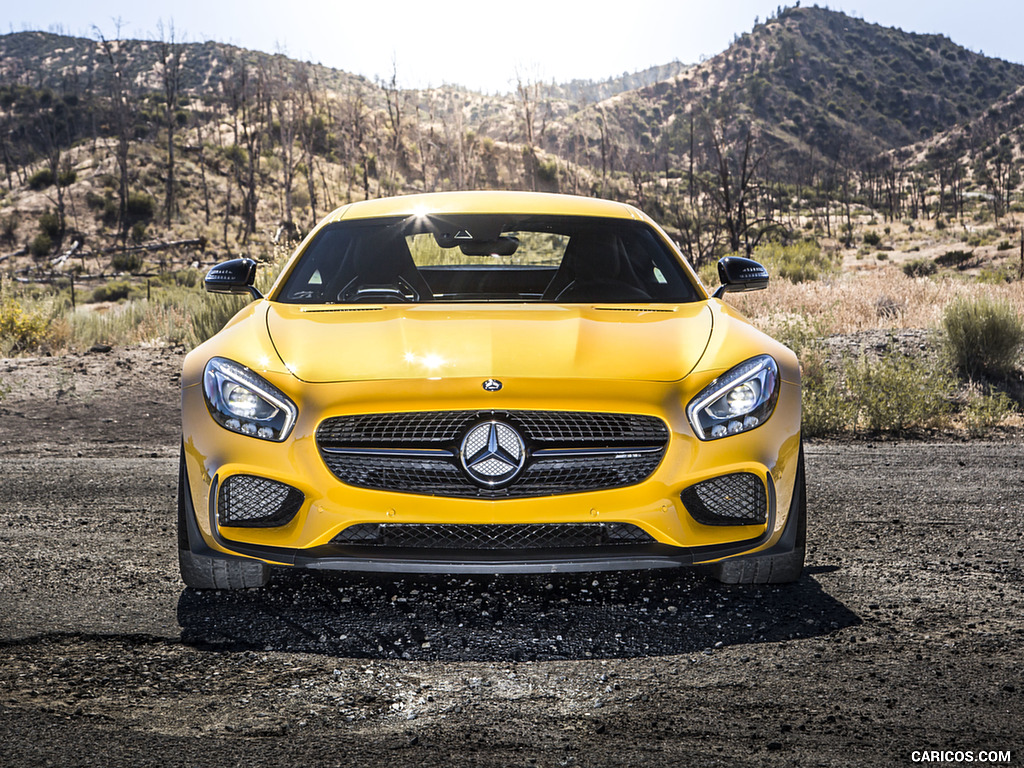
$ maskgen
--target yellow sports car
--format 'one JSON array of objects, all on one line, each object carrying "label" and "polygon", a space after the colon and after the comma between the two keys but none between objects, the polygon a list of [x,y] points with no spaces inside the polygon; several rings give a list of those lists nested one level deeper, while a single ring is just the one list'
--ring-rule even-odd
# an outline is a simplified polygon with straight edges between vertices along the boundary
[{"label": "yellow sports car", "polygon": [[204,283],[212,292],[251,293],[256,299],[186,358],[182,384],[183,439],[178,497],[180,566],[184,582],[190,587],[228,589],[264,586],[272,566],[369,571],[467,573],[580,571],[698,566],[727,583],[779,583],[799,579],[804,562],[805,510],[799,365],[792,351],[757,330],[719,298],[726,292],[765,288],[769,276],[758,263],[734,256],[718,262],[722,285],[711,295],[661,228],[629,204],[569,196],[506,192],[460,192],[383,199],[349,204],[328,215],[300,245],[265,298],[253,288],[256,263],[242,258],[212,267]]}]

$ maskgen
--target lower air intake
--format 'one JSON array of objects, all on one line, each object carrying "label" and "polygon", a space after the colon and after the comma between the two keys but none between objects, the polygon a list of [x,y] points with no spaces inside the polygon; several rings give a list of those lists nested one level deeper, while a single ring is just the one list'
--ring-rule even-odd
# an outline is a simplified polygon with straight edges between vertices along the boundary
[{"label": "lower air intake", "polygon": [[682,492],[681,500],[695,521],[705,525],[740,525],[763,524],[767,521],[767,496],[764,483],[755,473],[734,473],[710,479],[691,486]]},{"label": "lower air intake", "polygon": [[625,523],[566,523],[562,524],[358,524],[350,526],[337,535],[331,543],[348,546],[393,547],[423,549],[509,550],[580,548],[628,544],[655,544],[655,540],[637,526]]},{"label": "lower air intake", "polygon": [[221,486],[218,501],[218,523],[222,526],[262,528],[283,526],[292,520],[304,503],[304,496],[299,490],[282,483],[253,475],[234,475],[227,478]]}]

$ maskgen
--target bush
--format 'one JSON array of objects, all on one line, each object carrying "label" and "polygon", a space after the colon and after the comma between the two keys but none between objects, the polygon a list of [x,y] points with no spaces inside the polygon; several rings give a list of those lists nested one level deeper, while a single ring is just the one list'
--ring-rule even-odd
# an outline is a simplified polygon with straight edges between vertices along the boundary
[{"label": "bush", "polygon": [[937,265],[945,267],[955,267],[959,269],[965,268],[968,262],[972,259],[974,255],[973,251],[953,250],[936,257],[935,262]]},{"label": "bush", "polygon": [[209,294],[191,316],[192,326],[192,341],[194,345],[201,343],[219,332],[230,319],[241,309],[249,303],[249,299],[244,297],[218,294]]},{"label": "bush", "polygon": [[847,396],[842,375],[843,367],[834,365],[829,361],[821,348],[813,345],[805,348],[799,356],[802,374],[802,434],[807,437],[813,437],[837,434],[851,430],[855,423],[856,413]]},{"label": "bush", "polygon": [[877,232],[871,231],[866,231],[863,236],[863,241],[867,246],[877,247],[881,242],[881,236]]},{"label": "bush", "polygon": [[932,260],[924,258],[907,261],[903,266],[903,271],[907,276],[912,278],[925,277],[935,274],[938,268],[937,264]]},{"label": "bush", "polygon": [[33,351],[46,341],[50,326],[50,318],[39,312],[25,311],[20,302],[3,298],[0,302],[0,353],[5,355],[14,352]]},{"label": "bush", "polygon": [[89,209],[95,211],[103,211],[105,206],[106,198],[92,191],[88,191],[85,196],[85,201]]},{"label": "bush", "polygon": [[133,224],[130,235],[133,242],[136,243],[140,243],[145,239],[147,232],[147,226],[145,222],[140,221]]},{"label": "bush", "polygon": [[114,271],[136,273],[142,268],[143,262],[143,258],[141,254],[137,253],[116,253],[111,260],[111,265]]},{"label": "bush", "polygon": [[58,215],[51,211],[47,211],[40,216],[38,223],[39,230],[53,239],[57,238],[60,233],[60,220]]},{"label": "bush", "polygon": [[955,387],[951,377],[938,367],[897,353],[892,353],[877,359],[865,357],[846,366],[846,377],[850,405],[856,415],[855,422],[873,432],[892,432],[901,433],[913,427],[933,427],[942,425],[951,410],[950,399]]},{"label": "bush", "polygon": [[979,437],[983,435],[1006,418],[1014,409],[1013,401],[1005,394],[1000,391],[993,394],[978,394],[971,399],[963,412],[964,425],[969,435],[973,437]]},{"label": "bush", "polygon": [[943,317],[944,345],[954,365],[962,374],[971,379],[983,376],[1005,378],[1013,371],[1024,348],[1024,323],[1011,305],[1002,301],[994,301],[984,297],[972,300],[961,299],[948,306]]},{"label": "bush", "polygon": [[835,256],[823,251],[815,240],[807,240],[791,245],[782,245],[774,242],[759,246],[754,250],[753,258],[765,265],[771,273],[796,283],[819,279],[825,275],[833,272],[838,268]]},{"label": "bush", "polygon": [[91,298],[91,302],[114,302],[129,298],[133,292],[133,286],[128,280],[122,281],[113,281],[103,286],[100,286],[93,290]]},{"label": "bush", "polygon": [[138,192],[131,192],[128,197],[126,209],[128,217],[133,221],[147,220],[153,217],[155,210],[155,203],[154,198],[144,193]]},{"label": "bush", "polygon": [[42,232],[33,239],[30,245],[30,251],[33,256],[41,257],[50,254],[53,248],[53,240],[47,233]]},{"label": "bush", "polygon": [[37,191],[47,188],[54,183],[54,176],[52,172],[49,168],[43,168],[29,177],[28,182],[30,189]]}]

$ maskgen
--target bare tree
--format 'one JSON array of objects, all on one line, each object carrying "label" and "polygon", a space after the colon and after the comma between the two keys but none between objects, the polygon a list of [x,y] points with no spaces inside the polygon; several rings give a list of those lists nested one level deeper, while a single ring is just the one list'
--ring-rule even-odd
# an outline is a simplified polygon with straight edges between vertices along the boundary
[{"label": "bare tree", "polygon": [[165,210],[166,223],[169,227],[176,211],[175,190],[175,168],[174,139],[177,117],[177,109],[180,86],[182,54],[183,48],[176,40],[173,19],[169,22],[166,29],[161,19],[157,25],[160,38],[157,47],[160,63],[161,78],[165,99],[165,119],[167,131],[167,156]]},{"label": "bare tree", "polygon": [[110,67],[109,78],[110,99],[117,140],[116,158],[119,172],[119,232],[122,243],[127,242],[128,226],[129,162],[132,121],[131,86],[130,79],[127,75],[127,63],[128,42],[120,39],[121,21],[115,20],[117,40],[109,41],[98,28],[94,28]]},{"label": "bare tree", "polygon": [[701,120],[704,129],[710,175],[706,180],[703,191],[709,197],[722,220],[731,251],[739,251],[742,247],[749,254],[767,231],[776,227],[777,223],[768,215],[757,215],[755,202],[760,190],[758,171],[765,162],[767,154],[757,148],[753,128],[748,124],[722,120],[706,111]]},{"label": "bare tree", "polygon": [[537,190],[537,170],[538,162],[536,152],[534,132],[537,106],[540,94],[540,84],[538,80],[524,79],[517,68],[515,73],[516,81],[516,92],[519,99],[525,144],[523,152],[523,156],[527,183],[533,190]]}]

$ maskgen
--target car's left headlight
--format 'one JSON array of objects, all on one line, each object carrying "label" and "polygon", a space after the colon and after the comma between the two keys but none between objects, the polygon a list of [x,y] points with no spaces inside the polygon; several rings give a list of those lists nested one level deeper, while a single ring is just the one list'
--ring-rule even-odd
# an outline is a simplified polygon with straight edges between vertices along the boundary
[{"label": "car's left headlight", "polygon": [[754,429],[768,419],[773,411],[778,398],[778,368],[774,359],[767,355],[760,355],[741,363],[713,381],[691,400],[686,410],[688,418],[698,438],[702,440],[713,440]]},{"label": "car's left headlight", "polygon": [[224,358],[214,357],[207,363],[204,373],[204,396],[212,417],[224,428],[247,436],[279,442],[286,439],[296,421],[297,409],[293,402],[281,391],[246,367]]}]

